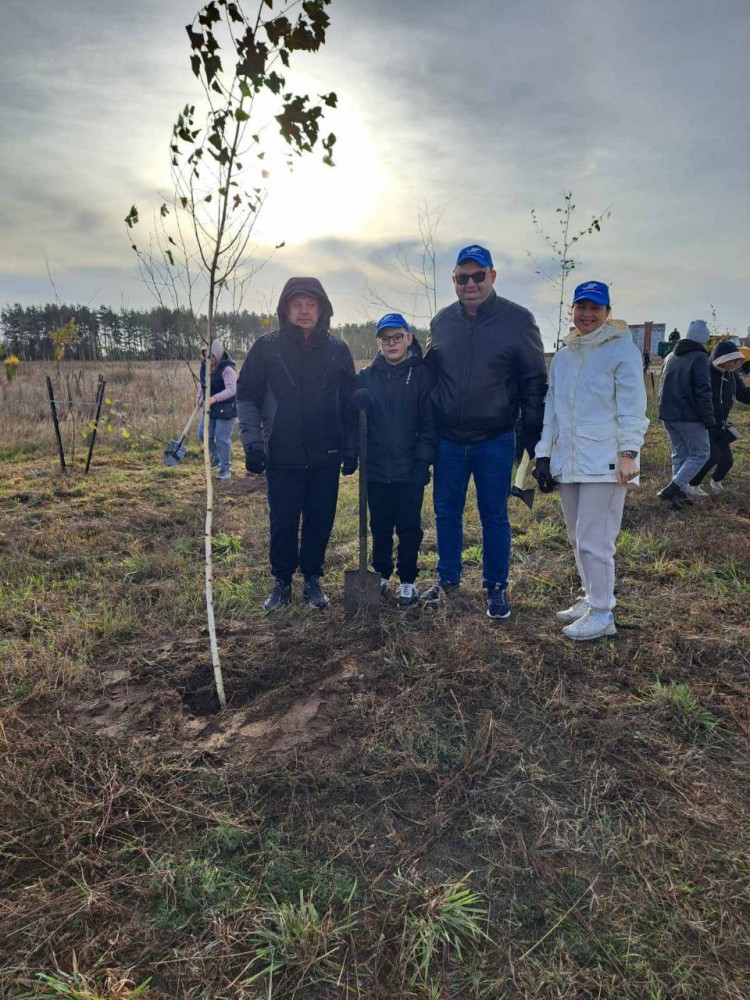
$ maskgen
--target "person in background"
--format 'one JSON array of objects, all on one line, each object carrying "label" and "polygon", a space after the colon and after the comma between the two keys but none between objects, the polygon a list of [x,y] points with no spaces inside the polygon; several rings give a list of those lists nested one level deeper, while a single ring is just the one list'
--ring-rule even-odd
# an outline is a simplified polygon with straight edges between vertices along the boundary
[{"label": "person in background", "polygon": [[645,377],[648,372],[649,367],[651,363],[651,357],[648,351],[644,350],[642,355],[643,373]]},{"label": "person in background", "polygon": [[346,344],[329,332],[333,308],[319,279],[295,276],[286,282],[278,303],[279,330],[257,338],[244,361],[237,384],[238,411],[247,470],[255,475],[266,471],[270,522],[270,560],[275,586],[263,605],[266,613],[290,604],[292,576],[299,567],[304,577],[303,599],[311,608],[324,609],[330,603],[320,584],[326,551],[336,512],[340,474],[351,475],[357,470],[357,437],[351,398],[355,380],[354,362]]},{"label": "person in background", "polygon": [[515,427],[520,413],[522,446],[532,455],[540,433],[547,380],[543,344],[532,313],[521,306],[497,295],[494,286],[497,275],[489,250],[475,243],[459,250],[452,278],[457,301],[438,312],[431,322],[425,361],[435,380],[434,401],[438,425],[438,442],[433,496],[437,530],[438,582],[423,593],[421,600],[431,603],[458,587],[462,577],[463,517],[469,481],[473,475],[482,530],[483,571],[487,616],[507,620],[511,612],[507,593],[511,540],[511,531],[507,508],[515,448]]},{"label": "person in background", "polygon": [[[231,478],[231,438],[237,414],[236,401],[236,392],[237,380],[235,362],[225,351],[222,343],[216,338],[212,343],[208,352],[210,367],[210,384],[208,440],[211,468],[218,469],[217,480],[227,480]],[[196,403],[204,402],[203,386],[205,379],[205,365],[206,347],[201,350],[203,357],[200,370],[200,382],[196,396]],[[204,439],[204,416],[202,412],[197,430],[198,441],[202,444]]]},{"label": "person in background", "polygon": [[715,426],[709,430],[710,454],[708,459],[687,488],[690,497],[708,495],[701,485],[708,473],[713,469],[712,477],[708,483],[713,494],[723,491],[723,481],[732,467],[734,461],[731,447],[740,434],[728,420],[735,399],[750,406],[750,386],[746,385],[739,372],[746,360],[744,354],[737,345],[730,340],[718,342],[711,356],[711,379]]},{"label": "person in background", "polygon": [[572,317],[575,328],[552,360],[541,437],[536,446],[536,465],[533,473],[543,493],[558,487],[565,521],[584,592],[582,598],[556,616],[565,626],[562,634],[573,640],[584,641],[617,634],[614,618],[615,554],[628,484],[639,482],[639,457],[648,424],[640,354],[625,323],[612,320],[608,285],[592,280],[578,285],[573,296]]},{"label": "person in background", "polygon": [[393,570],[393,533],[395,528],[398,540],[399,606],[406,607],[416,602],[419,596],[415,584],[418,573],[417,559],[423,536],[421,518],[424,490],[430,479],[429,466],[434,462],[437,436],[431,399],[432,380],[423,362],[421,348],[404,317],[398,313],[389,313],[378,321],[376,329],[380,352],[372,364],[360,371],[357,377],[358,386],[368,389],[372,398],[368,413],[367,471],[370,524],[373,541],[372,566],[381,576],[381,591],[384,596],[388,591]]},{"label": "person in background", "polygon": [[676,508],[692,501],[688,495],[688,486],[709,459],[710,449],[709,431],[716,425],[712,392],[710,360],[705,347],[711,336],[705,320],[696,320],[690,323],[686,337],[678,342],[664,363],[659,393],[658,414],[666,429],[671,442],[672,480],[656,494]]}]

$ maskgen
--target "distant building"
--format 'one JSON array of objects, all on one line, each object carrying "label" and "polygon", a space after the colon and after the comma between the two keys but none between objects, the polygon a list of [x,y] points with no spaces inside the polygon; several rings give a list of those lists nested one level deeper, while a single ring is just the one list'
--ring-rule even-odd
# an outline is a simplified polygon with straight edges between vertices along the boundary
[{"label": "distant building", "polygon": [[629,324],[629,328],[634,342],[641,352],[647,352],[653,356],[657,354],[658,348],[658,344],[666,339],[666,324],[649,321],[642,324]]}]

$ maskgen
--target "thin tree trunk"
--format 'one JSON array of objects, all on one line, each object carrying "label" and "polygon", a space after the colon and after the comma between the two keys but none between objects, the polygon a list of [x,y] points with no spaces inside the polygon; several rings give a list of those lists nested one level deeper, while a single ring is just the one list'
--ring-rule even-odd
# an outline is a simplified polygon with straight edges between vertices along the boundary
[{"label": "thin tree trunk", "polygon": [[226,709],[227,704],[216,634],[213,599],[212,525],[213,515],[213,490],[212,471],[210,465],[209,436],[210,385],[211,381],[210,352],[213,330],[213,296],[210,292],[209,298],[208,329],[207,333],[208,343],[204,369],[203,434],[203,454],[206,483],[205,552],[205,586],[207,617],[212,662],[218,700],[222,710]]}]

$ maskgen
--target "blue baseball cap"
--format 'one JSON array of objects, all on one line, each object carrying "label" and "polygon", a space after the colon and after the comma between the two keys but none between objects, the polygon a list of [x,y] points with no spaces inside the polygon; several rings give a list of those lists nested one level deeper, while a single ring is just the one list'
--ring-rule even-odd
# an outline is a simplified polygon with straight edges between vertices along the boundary
[{"label": "blue baseball cap", "polygon": [[376,329],[376,335],[385,329],[392,328],[402,328],[409,332],[410,326],[401,314],[397,313],[390,313],[385,315],[377,322]]},{"label": "blue baseball cap", "polygon": [[573,305],[581,300],[589,300],[603,306],[610,306],[609,288],[605,283],[596,281],[589,281],[578,285],[575,290],[573,298]]},{"label": "blue baseball cap", "polygon": [[475,244],[463,247],[459,252],[456,261],[456,266],[468,261],[474,261],[483,267],[492,268],[493,264],[491,254],[485,247]]}]

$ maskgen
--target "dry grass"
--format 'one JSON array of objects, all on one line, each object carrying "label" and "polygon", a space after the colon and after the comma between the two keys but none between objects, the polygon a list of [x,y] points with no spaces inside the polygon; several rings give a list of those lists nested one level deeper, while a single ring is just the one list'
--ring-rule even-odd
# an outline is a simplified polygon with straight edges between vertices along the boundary
[{"label": "dry grass", "polygon": [[[0,477],[0,997],[129,997],[230,998],[538,998],[542,1000],[741,1000],[750,990],[746,943],[750,926],[748,775],[749,420],[739,415],[746,429],[725,495],[682,514],[663,510],[652,495],[666,475],[666,447],[659,427],[649,434],[644,485],[629,500],[620,544],[618,639],[582,647],[562,642],[553,612],[568,603],[576,585],[557,498],[539,498],[532,514],[519,504],[511,509],[516,536],[511,623],[493,623],[483,615],[475,506],[467,530],[468,580],[458,597],[433,612],[403,614],[389,606],[377,628],[348,623],[342,613],[343,571],[354,551],[356,505],[352,482],[344,483],[327,580],[334,605],[322,616],[295,607],[269,620],[258,609],[269,582],[265,560],[267,508],[260,480],[236,476],[219,494],[216,578],[220,642],[231,709],[215,715],[202,595],[201,469],[195,449],[176,470],[160,466],[162,444],[138,438],[134,450],[105,436],[89,476],[57,474],[51,440],[19,446],[5,438]],[[128,383],[129,399],[166,403],[149,414],[163,439],[172,435],[191,407],[187,379],[159,364]],[[426,573],[434,563],[434,526],[427,506]],[[176,393],[159,394],[153,372]]]}]

